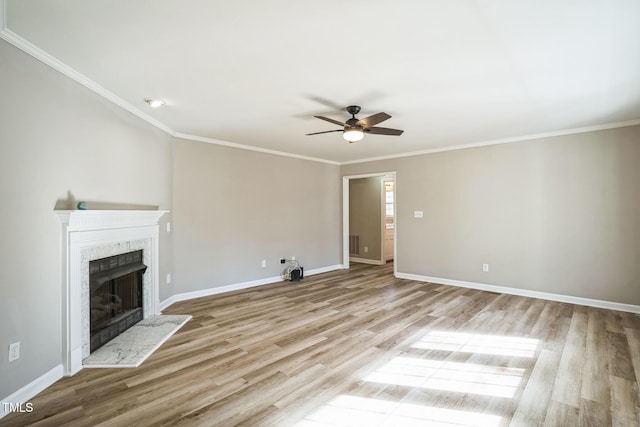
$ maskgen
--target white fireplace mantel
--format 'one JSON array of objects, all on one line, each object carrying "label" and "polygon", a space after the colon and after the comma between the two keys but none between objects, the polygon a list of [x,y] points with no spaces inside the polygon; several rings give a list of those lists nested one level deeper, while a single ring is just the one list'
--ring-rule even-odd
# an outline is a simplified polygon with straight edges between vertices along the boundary
[{"label": "white fireplace mantel", "polygon": [[148,266],[143,278],[143,304],[144,318],[159,314],[159,246],[158,242],[159,230],[158,221],[167,211],[151,210],[57,210],[55,212],[61,222],[62,302],[62,363],[66,375],[72,375],[82,369],[82,361],[88,354],[89,327],[88,298],[82,298],[88,295],[88,261],[143,248],[143,261]]},{"label": "white fireplace mantel", "polygon": [[169,211],[163,210],[55,210],[63,225],[67,225],[71,231],[87,231],[105,229],[111,229],[132,227],[151,226],[157,225],[160,218]]}]

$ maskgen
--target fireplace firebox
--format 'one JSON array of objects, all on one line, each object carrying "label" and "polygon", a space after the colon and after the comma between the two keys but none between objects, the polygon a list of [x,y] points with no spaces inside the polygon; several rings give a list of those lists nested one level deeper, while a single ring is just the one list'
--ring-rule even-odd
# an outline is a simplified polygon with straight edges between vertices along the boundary
[{"label": "fireplace firebox", "polygon": [[92,352],[105,344],[128,329],[136,323],[143,319],[143,275],[148,267],[143,264],[143,256],[142,249],[122,254],[95,260],[89,262],[90,316],[90,351]]}]

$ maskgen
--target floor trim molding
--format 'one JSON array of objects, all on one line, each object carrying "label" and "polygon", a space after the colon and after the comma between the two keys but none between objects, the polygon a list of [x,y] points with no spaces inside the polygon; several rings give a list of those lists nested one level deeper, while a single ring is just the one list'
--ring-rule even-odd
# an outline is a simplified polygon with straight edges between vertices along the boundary
[{"label": "floor trim molding", "polygon": [[60,364],[7,397],[1,400],[2,404],[0,407],[0,419],[9,414],[10,413],[9,408],[5,408],[5,403],[20,404],[26,404],[28,401],[63,377],[63,365]]},{"label": "floor trim molding", "polygon": [[349,260],[351,262],[361,263],[375,265],[384,265],[385,263],[384,261],[371,259],[367,259],[355,257],[350,257]]},{"label": "floor trim molding", "polygon": [[626,312],[640,314],[640,306],[608,301],[591,299],[573,296],[536,291],[471,282],[412,274],[398,272],[395,277],[406,279],[460,287],[521,296],[574,304]]},{"label": "floor trim molding", "polygon": [[[283,281],[282,276],[275,276],[246,282],[189,292],[176,294],[168,298],[160,303],[160,312],[174,303],[202,297],[208,296],[244,289],[275,283]],[[340,264],[333,265],[304,271],[304,275],[307,276],[343,269],[343,265]]]}]

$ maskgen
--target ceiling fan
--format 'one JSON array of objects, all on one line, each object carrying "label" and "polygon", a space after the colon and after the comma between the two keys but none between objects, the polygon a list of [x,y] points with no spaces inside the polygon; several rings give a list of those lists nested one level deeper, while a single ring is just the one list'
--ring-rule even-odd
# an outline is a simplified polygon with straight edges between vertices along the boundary
[{"label": "ceiling fan", "polygon": [[334,132],[343,132],[343,138],[351,143],[361,140],[365,133],[384,135],[400,136],[404,131],[401,130],[379,127],[374,126],[392,117],[383,112],[372,115],[363,119],[359,119],[354,116],[360,112],[361,107],[353,105],[346,108],[346,111],[353,116],[344,123],[322,116],[315,116],[313,117],[344,127],[342,129],[318,132],[307,134],[307,136]]}]

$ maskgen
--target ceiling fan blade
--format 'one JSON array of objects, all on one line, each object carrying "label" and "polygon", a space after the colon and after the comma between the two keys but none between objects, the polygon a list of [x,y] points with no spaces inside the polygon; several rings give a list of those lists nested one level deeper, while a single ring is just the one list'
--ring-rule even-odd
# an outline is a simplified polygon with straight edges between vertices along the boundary
[{"label": "ceiling fan blade", "polygon": [[343,128],[338,130],[334,130],[318,132],[314,133],[306,134],[306,136],[321,134],[327,133],[338,132],[344,132]]},{"label": "ceiling fan blade", "polygon": [[357,122],[357,125],[362,127],[367,128],[371,127],[388,119],[392,117],[391,116],[383,112],[378,113],[362,119]]},{"label": "ceiling fan blade", "polygon": [[341,126],[345,126],[345,123],[341,122],[340,122],[336,120],[321,116],[313,116],[315,117],[322,120],[335,124]]},{"label": "ceiling fan blade", "polygon": [[344,108],[343,106],[334,102],[330,100],[319,96],[313,95],[307,95],[306,97],[311,100],[332,109],[332,110],[339,111],[343,110]]},{"label": "ceiling fan blade", "polygon": [[372,127],[370,128],[365,128],[363,132],[367,133],[385,135],[399,136],[400,135],[405,131],[402,130],[394,129],[378,127]]}]

